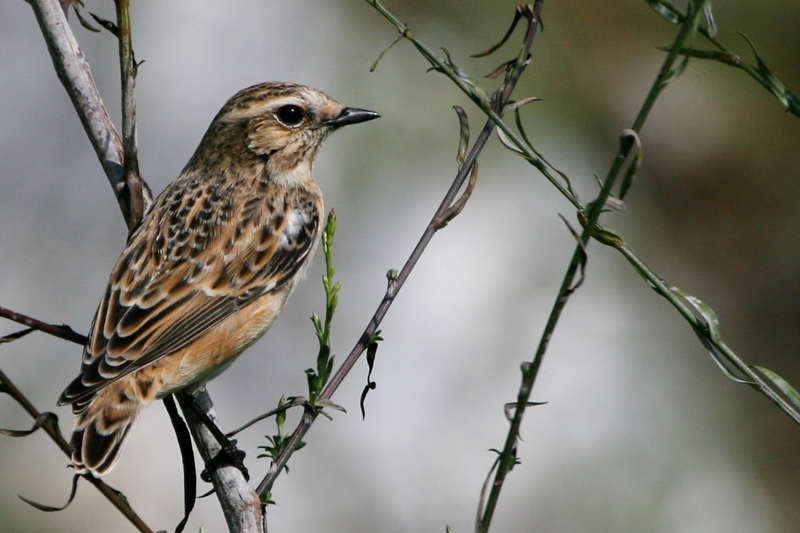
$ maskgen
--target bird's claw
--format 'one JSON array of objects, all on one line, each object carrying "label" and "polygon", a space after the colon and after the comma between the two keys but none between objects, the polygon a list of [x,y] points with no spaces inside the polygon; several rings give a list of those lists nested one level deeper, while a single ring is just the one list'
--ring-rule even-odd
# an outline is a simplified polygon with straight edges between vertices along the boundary
[{"label": "bird's claw", "polygon": [[236,440],[230,440],[214,457],[205,462],[205,468],[200,475],[201,479],[206,482],[211,482],[211,471],[223,466],[232,466],[238,468],[242,473],[246,481],[250,479],[248,470],[244,464],[245,452],[235,447]]}]

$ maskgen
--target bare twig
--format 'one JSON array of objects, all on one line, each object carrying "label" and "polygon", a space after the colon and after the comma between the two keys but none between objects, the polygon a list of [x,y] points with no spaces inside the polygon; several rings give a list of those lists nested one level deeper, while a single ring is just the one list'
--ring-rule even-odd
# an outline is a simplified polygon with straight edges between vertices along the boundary
[{"label": "bare twig", "polygon": [[225,436],[229,438],[232,437],[262,420],[269,418],[279,413],[286,411],[290,408],[307,404],[308,400],[303,397],[295,397],[289,399],[286,403],[279,407],[256,417],[239,427],[226,433]]},{"label": "bare twig", "polygon": [[147,210],[152,203],[152,195],[150,189],[141,177],[139,173],[136,125],[135,82],[138,66],[133,52],[128,0],[115,0],[117,17],[122,94],[122,105],[124,165],[124,178],[129,191],[129,201],[130,209],[128,219],[128,228],[131,233],[138,226]]},{"label": "bare twig", "polygon": [[86,344],[88,338],[76,332],[69,325],[52,325],[0,306],[0,316],[29,327],[72,342],[82,345]]}]

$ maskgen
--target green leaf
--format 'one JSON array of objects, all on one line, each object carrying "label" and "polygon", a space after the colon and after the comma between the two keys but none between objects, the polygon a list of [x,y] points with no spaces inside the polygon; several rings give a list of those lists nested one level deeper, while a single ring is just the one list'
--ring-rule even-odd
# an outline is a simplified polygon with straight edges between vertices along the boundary
[{"label": "green leaf", "polygon": [[619,200],[624,200],[624,198],[635,179],[637,173],[641,165],[643,157],[643,150],[641,144],[639,143],[633,160],[628,168],[621,184],[618,196]]},{"label": "green leaf", "polygon": [[616,248],[620,248],[624,243],[622,239],[619,235],[598,223],[592,233],[592,237],[599,242],[605,245]]},{"label": "green leaf", "polygon": [[530,156],[519,149],[515,144],[501,128],[497,128],[496,132],[501,143],[509,150],[525,159],[530,162],[534,162],[533,161]]},{"label": "green leaf", "polygon": [[457,160],[459,168],[463,167],[469,145],[469,123],[467,115],[463,108],[457,105],[453,105],[454,108],[457,114],[459,121],[459,144],[457,154]]},{"label": "green leaf", "polygon": [[737,32],[749,45],[756,59],[758,72],[761,76],[761,79],[756,79],[761,83],[774,95],[776,96],[786,109],[795,115],[800,117],[800,100],[774,75],[761,58],[751,40],[743,33]]},{"label": "green leaf", "polygon": [[710,2],[707,2],[703,9],[708,33],[713,39],[717,34],[717,27],[714,19]]}]

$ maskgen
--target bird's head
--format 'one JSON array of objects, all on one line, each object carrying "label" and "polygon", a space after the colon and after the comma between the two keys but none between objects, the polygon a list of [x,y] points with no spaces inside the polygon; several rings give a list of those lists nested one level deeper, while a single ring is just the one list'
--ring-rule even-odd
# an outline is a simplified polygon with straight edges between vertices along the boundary
[{"label": "bird's head", "polygon": [[212,151],[226,153],[230,157],[257,158],[266,163],[266,171],[276,179],[289,178],[292,173],[310,171],[310,167],[323,140],[333,131],[342,126],[371,120],[380,116],[377,112],[343,106],[321,91],[301,85],[277,82],[269,82],[250,87],[239,92],[226,103],[215,118],[198,150],[204,152],[207,158]]}]

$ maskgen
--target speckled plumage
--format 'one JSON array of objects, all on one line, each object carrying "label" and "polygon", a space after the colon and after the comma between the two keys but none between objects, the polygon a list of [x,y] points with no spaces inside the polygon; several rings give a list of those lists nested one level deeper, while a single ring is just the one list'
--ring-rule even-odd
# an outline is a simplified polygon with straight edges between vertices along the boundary
[{"label": "speckled plumage", "polygon": [[142,410],[155,400],[181,389],[198,390],[268,330],[307,266],[315,248],[323,217],[322,196],[311,174],[315,154],[328,133],[343,125],[377,118],[377,113],[345,107],[317,90],[289,83],[265,83],[245,89],[231,98],[218,113],[182,174],[161,193],[130,239],[111,274],[109,284],[94,319],[78,377],[63,391],[58,404],[71,404],[78,417],[71,441],[75,466],[101,476],[114,467],[130,429]]}]

